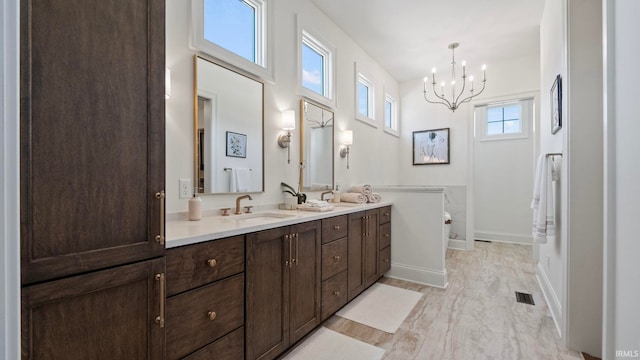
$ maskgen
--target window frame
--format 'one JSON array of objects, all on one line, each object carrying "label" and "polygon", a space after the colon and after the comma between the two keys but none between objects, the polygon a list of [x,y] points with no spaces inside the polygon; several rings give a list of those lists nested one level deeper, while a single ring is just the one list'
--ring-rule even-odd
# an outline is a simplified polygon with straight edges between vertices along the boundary
[{"label": "window frame", "polygon": [[[299,95],[306,97],[330,108],[336,108],[336,93],[335,89],[336,69],[336,48],[315,33],[302,26],[300,19],[297,17],[298,29],[297,52],[297,91]],[[308,88],[303,85],[303,44],[305,44],[322,56],[324,60],[323,65],[323,90],[324,94],[320,94]]]},{"label": "window frame", "polygon": [[[378,127],[375,115],[376,115],[376,108],[375,97],[376,91],[375,86],[375,82],[369,77],[357,70],[357,66],[356,64],[355,89],[355,117],[356,119],[376,128]],[[360,104],[360,83],[367,87],[367,115],[362,114],[359,112]]]},{"label": "window frame", "polygon": [[[525,139],[529,137],[530,127],[533,120],[535,104],[535,98],[521,98],[480,104],[475,106],[476,121],[480,121],[480,133],[476,134],[480,141],[491,141],[517,139]],[[494,107],[505,107],[514,104],[520,104],[520,113],[521,131],[517,133],[504,133],[492,135],[488,135],[488,109]]]},{"label": "window frame", "polygon": [[[385,90],[384,109],[384,115],[383,119],[384,127],[384,132],[399,137],[399,110],[398,101],[387,92]],[[387,113],[387,103],[391,104],[391,125],[388,128],[386,119]]]},{"label": "window frame", "polygon": [[273,43],[272,28],[269,24],[271,19],[273,19],[274,1],[266,0],[241,0],[249,6],[255,9],[255,41],[254,48],[256,61],[254,62],[204,38],[204,0],[192,0],[191,13],[192,30],[191,39],[191,47],[213,57],[219,59],[260,78],[272,81],[274,80],[273,71],[273,52],[270,45]]}]

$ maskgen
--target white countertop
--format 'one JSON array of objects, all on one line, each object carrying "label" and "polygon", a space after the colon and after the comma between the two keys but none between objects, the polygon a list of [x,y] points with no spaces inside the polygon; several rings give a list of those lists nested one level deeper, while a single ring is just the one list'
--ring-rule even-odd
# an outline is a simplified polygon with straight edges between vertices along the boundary
[{"label": "white countertop", "polygon": [[321,212],[297,210],[283,210],[275,209],[261,211],[249,214],[223,216],[219,215],[204,216],[198,221],[191,221],[184,219],[174,219],[166,221],[166,248],[172,248],[218,239],[255,232],[310,221],[372,209],[389,206],[393,203],[384,201],[379,203],[356,204],[344,203],[332,204],[335,208],[329,211]]}]

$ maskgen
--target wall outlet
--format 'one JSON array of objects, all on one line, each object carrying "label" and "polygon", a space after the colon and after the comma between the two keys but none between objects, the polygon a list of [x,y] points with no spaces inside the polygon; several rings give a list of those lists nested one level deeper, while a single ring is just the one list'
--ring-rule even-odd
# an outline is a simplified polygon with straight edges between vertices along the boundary
[{"label": "wall outlet", "polygon": [[191,179],[179,179],[179,198],[182,199],[187,199],[191,197],[192,186],[191,185]]}]

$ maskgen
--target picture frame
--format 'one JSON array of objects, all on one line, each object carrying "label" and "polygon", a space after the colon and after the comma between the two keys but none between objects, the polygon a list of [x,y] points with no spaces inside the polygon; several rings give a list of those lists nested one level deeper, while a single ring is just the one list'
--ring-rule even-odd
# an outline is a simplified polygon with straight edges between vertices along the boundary
[{"label": "picture frame", "polygon": [[562,79],[560,74],[558,74],[555,79],[550,91],[551,107],[551,133],[554,134],[558,132],[562,127]]},{"label": "picture frame", "polygon": [[228,131],[226,133],[226,156],[231,157],[246,158],[247,142],[247,135]]},{"label": "picture frame", "polygon": [[450,148],[449,144],[450,136],[450,128],[439,128],[441,129],[436,129],[416,131],[413,132],[413,165],[431,165],[450,164]]}]

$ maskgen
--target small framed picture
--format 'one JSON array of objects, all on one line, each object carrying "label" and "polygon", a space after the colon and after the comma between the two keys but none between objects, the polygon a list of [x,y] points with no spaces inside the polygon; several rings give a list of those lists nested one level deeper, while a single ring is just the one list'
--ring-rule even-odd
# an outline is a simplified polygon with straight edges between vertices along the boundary
[{"label": "small framed picture", "polygon": [[226,131],[226,156],[233,157],[246,158],[247,135]]},{"label": "small framed picture", "polygon": [[449,128],[442,128],[440,129],[426,130],[413,132],[413,165],[450,164],[449,157]]},{"label": "small framed picture", "polygon": [[560,130],[562,126],[562,81],[560,73],[556,77],[550,92],[551,98],[551,131],[553,135]]}]

